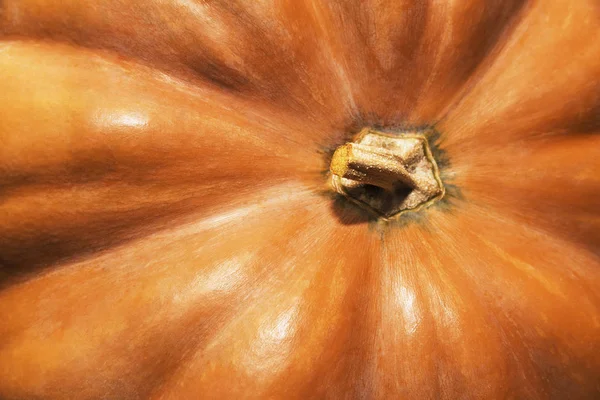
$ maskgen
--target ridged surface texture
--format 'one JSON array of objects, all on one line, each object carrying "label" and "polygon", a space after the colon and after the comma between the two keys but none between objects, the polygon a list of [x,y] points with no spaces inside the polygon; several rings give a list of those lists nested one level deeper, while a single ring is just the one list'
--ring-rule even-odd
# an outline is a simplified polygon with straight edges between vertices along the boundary
[{"label": "ridged surface texture", "polygon": [[[598,0],[0,0],[0,399],[114,399],[600,399],[600,5]],[[431,142],[447,195],[431,206],[389,222],[374,220],[353,204],[336,197],[327,185],[330,154],[366,126],[383,130],[434,129]]]}]

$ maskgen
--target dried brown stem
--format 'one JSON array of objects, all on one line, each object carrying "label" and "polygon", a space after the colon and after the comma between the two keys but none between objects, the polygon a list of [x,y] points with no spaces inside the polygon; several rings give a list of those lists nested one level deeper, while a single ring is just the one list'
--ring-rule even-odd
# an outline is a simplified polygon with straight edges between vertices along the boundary
[{"label": "dried brown stem", "polygon": [[333,154],[330,165],[331,177],[331,187],[339,193],[387,218],[407,210],[414,210],[443,196],[445,191],[437,173],[437,166],[428,147],[427,139],[423,135],[410,133],[391,134],[365,129],[354,140],[339,147]]},{"label": "dried brown stem", "polygon": [[397,155],[380,148],[354,143],[347,143],[336,150],[333,156],[330,169],[332,173],[343,178],[350,179],[363,184],[368,184],[380,187],[387,190],[393,190],[400,182],[411,187],[415,187],[416,183],[411,175],[406,169]]}]

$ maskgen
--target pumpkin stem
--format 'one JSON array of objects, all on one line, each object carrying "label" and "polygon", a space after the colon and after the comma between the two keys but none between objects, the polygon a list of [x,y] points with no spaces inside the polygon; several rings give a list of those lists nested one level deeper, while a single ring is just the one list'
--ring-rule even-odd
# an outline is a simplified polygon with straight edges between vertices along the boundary
[{"label": "pumpkin stem", "polygon": [[338,148],[333,155],[331,166],[331,172],[340,177],[357,181],[363,184],[369,184],[383,188],[387,190],[392,190],[400,182],[412,187],[416,187],[417,185],[412,176],[407,170],[398,156],[391,152],[376,147],[363,145],[355,143],[348,143]]},{"label": "pumpkin stem", "polygon": [[443,197],[444,192],[435,161],[431,155],[426,138],[418,133],[391,134],[365,129],[360,133],[355,141],[340,146],[333,154],[330,166],[332,187],[339,193],[387,218],[408,210],[413,210],[424,204]]}]

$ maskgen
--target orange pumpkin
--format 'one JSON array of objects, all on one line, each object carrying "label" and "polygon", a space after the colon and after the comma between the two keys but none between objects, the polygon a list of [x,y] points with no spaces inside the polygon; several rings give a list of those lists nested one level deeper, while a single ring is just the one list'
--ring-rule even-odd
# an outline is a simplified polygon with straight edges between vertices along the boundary
[{"label": "orange pumpkin", "polygon": [[237,399],[244,398],[453,399],[596,399],[600,397],[600,10],[598,0],[272,0],[2,0],[0,12],[0,399]]}]

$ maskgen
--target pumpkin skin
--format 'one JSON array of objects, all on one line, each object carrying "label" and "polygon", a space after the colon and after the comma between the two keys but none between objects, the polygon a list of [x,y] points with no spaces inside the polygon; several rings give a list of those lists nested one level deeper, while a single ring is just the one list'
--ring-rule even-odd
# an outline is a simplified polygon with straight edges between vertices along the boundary
[{"label": "pumpkin skin", "polygon": [[[0,399],[374,398],[591,399],[600,397],[600,177],[600,8],[596,0],[494,1],[368,1],[8,0],[0,1],[0,321]],[[329,196],[326,173],[331,152],[361,128],[372,126],[394,129],[436,127],[445,199],[395,222],[374,221],[357,207]]]}]

